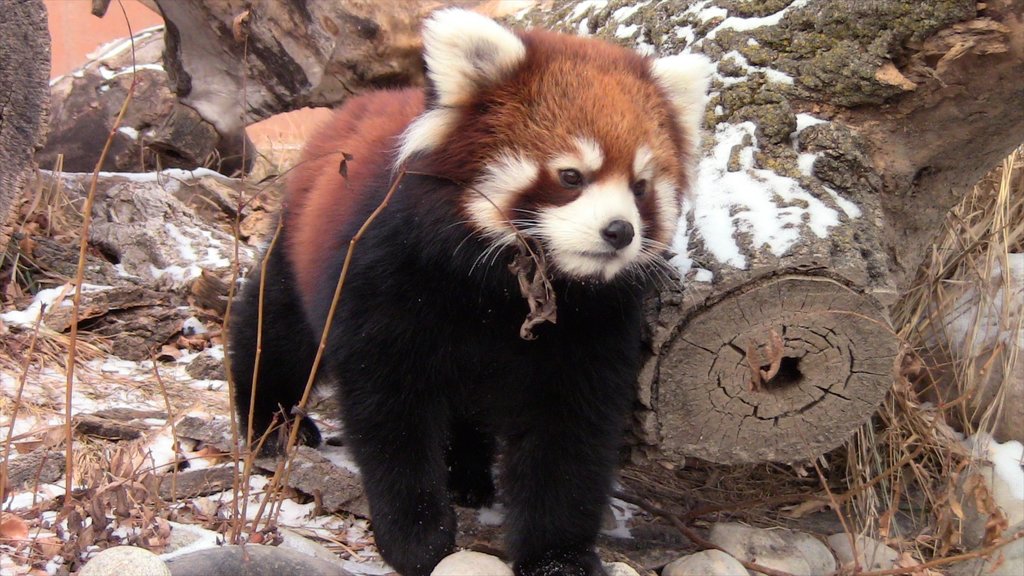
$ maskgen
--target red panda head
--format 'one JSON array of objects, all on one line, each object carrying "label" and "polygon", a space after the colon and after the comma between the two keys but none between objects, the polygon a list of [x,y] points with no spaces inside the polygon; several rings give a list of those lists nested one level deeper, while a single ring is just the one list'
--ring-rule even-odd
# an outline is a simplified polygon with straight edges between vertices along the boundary
[{"label": "red panda head", "polygon": [[556,272],[571,278],[609,281],[624,270],[650,262],[668,248],[677,227],[682,196],[691,183],[710,69],[707,58],[687,54],[653,60],[605,42],[542,31],[512,32],[486,17],[464,10],[450,9],[436,12],[424,25],[424,53],[429,84],[426,110],[403,133],[397,163],[466,183],[462,205],[466,221],[497,246],[514,243],[518,233],[539,240]]}]

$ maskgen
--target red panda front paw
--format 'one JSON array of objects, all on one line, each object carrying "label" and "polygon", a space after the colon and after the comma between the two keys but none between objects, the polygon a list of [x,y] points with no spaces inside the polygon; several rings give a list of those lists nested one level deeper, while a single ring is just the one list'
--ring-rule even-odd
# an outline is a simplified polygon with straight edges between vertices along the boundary
[{"label": "red panda front paw", "polygon": [[517,562],[515,568],[515,576],[608,576],[597,554],[591,550],[586,551],[555,551],[544,554],[539,559]]}]

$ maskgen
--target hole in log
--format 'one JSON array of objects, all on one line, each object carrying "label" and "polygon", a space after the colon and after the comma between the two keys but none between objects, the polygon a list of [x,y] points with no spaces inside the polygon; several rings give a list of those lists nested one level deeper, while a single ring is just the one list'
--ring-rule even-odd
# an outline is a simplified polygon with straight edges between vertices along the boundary
[{"label": "hole in log", "polygon": [[[799,384],[804,378],[799,366],[801,359],[794,357],[782,357],[779,365],[779,369],[775,376],[765,382],[762,386],[764,391],[776,391],[788,388]],[[771,365],[765,365],[760,367],[762,371],[768,371]]]}]

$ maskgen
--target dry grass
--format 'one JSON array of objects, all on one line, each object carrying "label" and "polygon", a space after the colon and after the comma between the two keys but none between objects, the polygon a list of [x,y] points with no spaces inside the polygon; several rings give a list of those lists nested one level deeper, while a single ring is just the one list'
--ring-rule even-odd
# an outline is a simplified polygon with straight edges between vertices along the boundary
[{"label": "dry grass", "polygon": [[[1011,295],[1010,275],[1004,274],[1010,254],[1024,252],[1024,146],[983,179],[946,218],[944,229],[913,285],[894,310],[894,324],[907,348],[902,370],[876,421],[864,427],[848,447],[847,480],[855,496],[847,509],[862,531],[918,548],[921,557],[943,556],[964,549],[961,506],[967,495],[989,503],[992,496],[970,479],[976,472],[976,463],[961,438],[977,433],[992,433],[1000,414],[1004,413],[1008,378],[989,378],[994,374],[1008,375],[1020,351],[1014,345],[992,345],[992,331],[986,329],[984,312],[994,310],[997,304],[1003,313],[996,316],[999,328],[1011,337],[1021,334],[1022,319],[1005,313],[1011,306],[1004,299]],[[965,319],[964,342],[953,350],[946,343],[948,317],[961,311],[969,290],[979,296]]]}]

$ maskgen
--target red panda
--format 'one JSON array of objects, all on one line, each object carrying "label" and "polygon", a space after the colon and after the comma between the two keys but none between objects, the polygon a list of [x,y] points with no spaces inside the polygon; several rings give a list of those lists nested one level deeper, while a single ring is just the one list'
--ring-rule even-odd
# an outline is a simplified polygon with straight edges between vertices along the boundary
[{"label": "red panda", "polygon": [[[482,506],[496,497],[491,471],[496,452],[502,453],[499,478],[509,553],[518,576],[605,574],[593,548],[613,481],[620,443],[641,361],[642,295],[676,231],[682,196],[691,184],[709,71],[707,59],[689,54],[652,59],[604,42],[537,30],[513,31],[472,12],[448,8],[429,17],[423,31],[427,89],[372,92],[350,99],[310,142],[289,179],[279,239],[267,255],[262,290],[258,272],[243,287],[229,326],[230,362],[241,423],[252,417],[252,433],[257,437],[299,401],[326,322],[332,322],[320,371],[338,390],[346,441],[357,461],[369,501],[376,542],[384,559],[404,576],[425,576],[454,547],[456,505]],[[534,328],[536,339],[523,339],[519,331],[530,309],[510,266],[524,241],[540,252],[557,304],[557,318]],[[394,196],[354,249],[345,287],[332,319],[327,317],[350,240],[397,179]],[[321,435],[308,415],[296,418],[304,444],[319,445]],[[253,378],[259,329],[262,339],[257,378]]]}]

